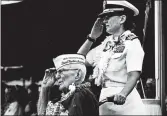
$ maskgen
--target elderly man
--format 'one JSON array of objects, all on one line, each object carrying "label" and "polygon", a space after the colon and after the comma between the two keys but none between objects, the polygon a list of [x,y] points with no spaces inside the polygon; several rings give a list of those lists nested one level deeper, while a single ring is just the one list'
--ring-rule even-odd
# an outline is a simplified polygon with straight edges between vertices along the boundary
[{"label": "elderly man", "polygon": [[[38,115],[55,115],[53,116],[62,115],[67,115],[86,116],[90,116],[90,115],[94,116],[98,116],[98,102],[95,97],[89,89],[85,87],[80,86],[83,81],[84,81],[86,73],[85,60],[84,56],[77,54],[64,54],[64,55],[57,56],[59,57],[53,59],[54,64],[56,68],[47,69],[43,80],[39,99],[38,104]],[[50,88],[54,85],[58,85],[59,86],[59,90],[62,91],[61,99],[54,101],[49,101],[48,98]]]}]

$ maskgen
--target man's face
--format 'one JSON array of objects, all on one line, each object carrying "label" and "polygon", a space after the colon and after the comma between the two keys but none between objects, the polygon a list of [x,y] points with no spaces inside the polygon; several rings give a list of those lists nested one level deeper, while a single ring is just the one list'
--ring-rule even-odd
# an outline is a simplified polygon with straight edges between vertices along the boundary
[{"label": "man's face", "polygon": [[105,16],[104,19],[103,23],[106,25],[106,32],[110,34],[114,34],[115,33],[119,30],[120,26],[120,16]]},{"label": "man's face", "polygon": [[63,67],[57,71],[56,77],[57,79],[57,84],[59,85],[59,89],[60,91],[65,90],[66,90],[70,87],[68,86],[75,82],[75,78],[77,75],[77,73],[78,69],[71,69],[67,66],[65,66]]}]

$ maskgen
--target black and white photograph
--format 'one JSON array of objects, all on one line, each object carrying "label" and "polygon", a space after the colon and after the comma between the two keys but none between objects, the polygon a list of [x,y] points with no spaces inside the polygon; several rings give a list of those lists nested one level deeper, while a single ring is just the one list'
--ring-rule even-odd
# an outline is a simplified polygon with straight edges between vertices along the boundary
[{"label": "black and white photograph", "polygon": [[164,0],[1,0],[1,79],[1,116],[87,116],[134,115],[165,116],[167,113],[167,51],[167,23],[166,10],[167,2]]}]

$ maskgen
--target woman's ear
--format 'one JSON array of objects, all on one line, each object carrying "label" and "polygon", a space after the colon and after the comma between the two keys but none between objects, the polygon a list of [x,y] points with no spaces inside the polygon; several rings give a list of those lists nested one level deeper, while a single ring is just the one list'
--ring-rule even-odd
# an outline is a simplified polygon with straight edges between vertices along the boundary
[{"label": "woman's ear", "polygon": [[121,15],[120,18],[121,16],[120,20],[120,24],[123,24],[126,20],[127,16],[126,18],[126,15]]}]

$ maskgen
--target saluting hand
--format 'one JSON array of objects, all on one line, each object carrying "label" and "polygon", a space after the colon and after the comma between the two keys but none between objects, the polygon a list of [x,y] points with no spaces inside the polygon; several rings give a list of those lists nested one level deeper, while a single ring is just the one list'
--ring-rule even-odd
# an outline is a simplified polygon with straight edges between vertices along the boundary
[{"label": "saluting hand", "polygon": [[102,33],[103,31],[103,24],[102,26],[103,22],[103,19],[101,18],[97,18],[97,19],[94,24],[91,31],[90,35],[89,35],[91,38],[96,40]]},{"label": "saluting hand", "polygon": [[55,68],[50,68],[45,70],[45,74],[42,82],[42,87],[45,88],[49,88],[53,86],[56,80],[55,76],[56,74],[57,73]]}]

